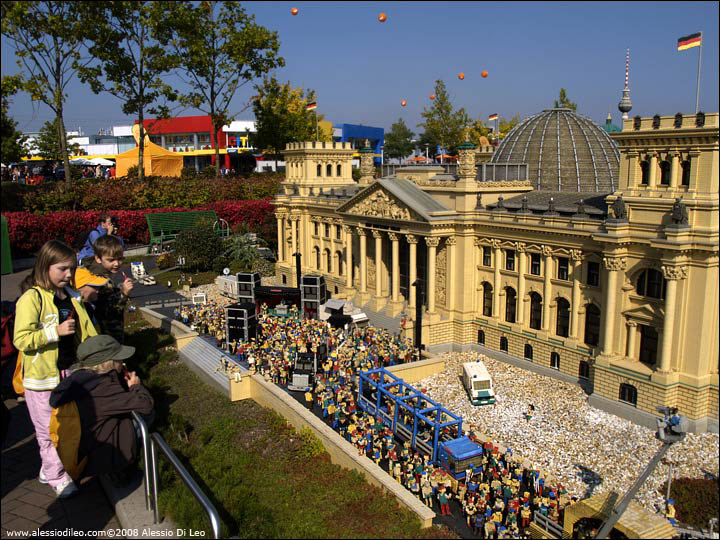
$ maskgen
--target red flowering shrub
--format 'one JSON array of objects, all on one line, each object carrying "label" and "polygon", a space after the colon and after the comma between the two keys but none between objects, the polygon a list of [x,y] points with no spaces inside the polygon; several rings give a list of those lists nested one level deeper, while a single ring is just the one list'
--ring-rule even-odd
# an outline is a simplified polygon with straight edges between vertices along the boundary
[{"label": "red flowering shrub", "polygon": [[[66,211],[49,213],[42,215],[25,212],[7,212],[3,214],[7,221],[11,247],[14,255],[34,253],[49,239],[59,239],[71,245],[80,233],[97,227],[98,221],[101,211],[97,210],[87,211]],[[151,208],[140,210],[112,210],[108,211],[119,221],[119,233],[127,244],[146,244],[150,241],[145,214],[152,213],[206,209],[213,209],[219,218],[225,219],[231,227],[244,223],[253,228],[261,228],[273,220],[274,207],[268,199],[262,200],[229,201],[217,202],[192,208],[177,207],[173,208]]]}]

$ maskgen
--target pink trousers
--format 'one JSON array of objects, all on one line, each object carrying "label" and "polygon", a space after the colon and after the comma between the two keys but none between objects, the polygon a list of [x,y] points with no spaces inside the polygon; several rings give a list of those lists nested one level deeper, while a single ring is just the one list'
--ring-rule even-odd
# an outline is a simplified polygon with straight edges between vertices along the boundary
[{"label": "pink trousers", "polygon": [[36,436],[39,447],[40,458],[42,462],[41,470],[51,487],[60,485],[67,480],[71,479],[67,473],[51,440],[49,430],[52,411],[49,401],[51,391],[34,391],[26,389],[25,395],[26,402],[31,419],[35,428]]}]

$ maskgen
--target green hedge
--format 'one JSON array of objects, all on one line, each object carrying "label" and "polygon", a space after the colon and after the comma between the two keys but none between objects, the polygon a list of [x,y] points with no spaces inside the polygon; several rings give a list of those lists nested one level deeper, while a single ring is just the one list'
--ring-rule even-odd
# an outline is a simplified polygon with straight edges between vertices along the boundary
[{"label": "green hedge", "polygon": [[[709,519],[719,517],[720,498],[719,494],[720,484],[717,479],[680,478],[672,481],[671,486],[671,498],[675,500],[676,516],[677,520],[686,525],[691,525],[696,528],[707,528]],[[667,482],[665,482],[661,490],[662,494],[667,492]]]}]

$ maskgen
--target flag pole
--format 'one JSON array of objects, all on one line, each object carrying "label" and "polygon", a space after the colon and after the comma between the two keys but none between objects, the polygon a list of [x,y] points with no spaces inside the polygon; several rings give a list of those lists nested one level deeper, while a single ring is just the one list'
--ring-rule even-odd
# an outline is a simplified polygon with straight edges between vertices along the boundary
[{"label": "flag pole", "polygon": [[316,124],[316,142],[319,141],[319,132],[318,123],[317,108],[314,109],[315,114]]},{"label": "flag pole", "polygon": [[699,87],[701,75],[701,69],[702,47],[702,32],[700,32],[700,38],[701,38],[699,50],[698,71],[696,87],[696,100],[695,113],[697,114],[699,107],[699,95],[700,91]]}]

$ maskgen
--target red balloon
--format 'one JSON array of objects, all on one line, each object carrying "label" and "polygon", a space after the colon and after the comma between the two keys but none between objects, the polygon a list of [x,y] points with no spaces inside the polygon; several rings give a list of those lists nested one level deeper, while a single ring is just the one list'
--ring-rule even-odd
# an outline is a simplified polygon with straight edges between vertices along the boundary
[{"label": "red balloon", "polygon": [[298,8],[294,7],[291,10],[292,15],[295,16],[298,14]]},{"label": "red balloon", "polygon": [[406,100],[402,100],[401,102],[401,106],[404,107],[406,106]]},{"label": "red balloon", "polygon": [[487,78],[488,74],[488,72],[483,70],[481,74],[483,78]]},{"label": "red balloon", "polygon": [[385,13],[381,13],[378,17],[379,22],[380,22],[384,23],[387,19],[387,17]]},{"label": "red balloon", "polygon": [[434,100],[436,96],[434,95],[436,94],[432,94],[428,97],[430,97],[430,100]]},{"label": "red balloon", "polygon": [[462,80],[465,78],[465,75],[462,71],[461,73],[459,73],[458,77],[461,81]]}]

